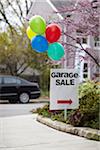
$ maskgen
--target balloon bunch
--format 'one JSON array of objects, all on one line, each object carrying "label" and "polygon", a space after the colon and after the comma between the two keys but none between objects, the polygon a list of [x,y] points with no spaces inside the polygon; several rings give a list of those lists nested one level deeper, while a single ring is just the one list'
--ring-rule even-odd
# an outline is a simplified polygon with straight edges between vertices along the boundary
[{"label": "balloon bunch", "polygon": [[26,33],[27,31],[27,35],[31,41],[31,43],[32,49],[33,49],[37,52],[43,52],[47,51],[48,57],[53,60],[57,61],[61,59],[64,55],[64,49],[62,45],[58,42],[57,42],[59,39],[61,35],[61,31],[60,27],[56,24],[49,24],[46,28],[46,21],[41,16],[37,15],[36,15],[32,17],[29,22],[29,28],[28,26]]}]

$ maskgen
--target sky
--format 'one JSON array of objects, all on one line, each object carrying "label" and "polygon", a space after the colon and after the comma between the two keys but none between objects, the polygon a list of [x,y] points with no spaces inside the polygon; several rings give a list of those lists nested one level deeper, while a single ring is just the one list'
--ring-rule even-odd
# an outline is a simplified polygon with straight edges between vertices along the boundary
[{"label": "sky", "polygon": [[[14,12],[13,11],[10,5],[8,8],[7,4],[7,0],[0,0],[4,5],[5,7],[5,12],[8,19],[11,24],[15,26],[18,24],[18,25],[22,25],[21,24],[18,18]],[[23,11],[24,18],[26,18],[26,13],[24,0],[19,0],[21,1],[20,5]],[[16,5],[16,1],[14,0],[12,1],[13,0],[9,0],[13,3],[11,4],[14,6],[14,10],[15,8],[17,12],[20,16],[20,12],[18,6]],[[2,28],[2,30],[6,30],[7,26],[3,21],[1,22],[0,23],[0,28]],[[29,2],[28,0],[28,4],[31,4]],[[1,14],[0,17],[1,18],[2,18]]]}]

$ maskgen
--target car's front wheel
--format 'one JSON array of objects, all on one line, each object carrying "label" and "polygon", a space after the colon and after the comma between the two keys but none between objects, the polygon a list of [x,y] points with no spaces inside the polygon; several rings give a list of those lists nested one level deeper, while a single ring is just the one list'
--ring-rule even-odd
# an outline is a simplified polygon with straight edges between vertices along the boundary
[{"label": "car's front wheel", "polygon": [[24,104],[29,102],[29,94],[24,92],[19,95],[19,99],[20,103],[23,103]]}]

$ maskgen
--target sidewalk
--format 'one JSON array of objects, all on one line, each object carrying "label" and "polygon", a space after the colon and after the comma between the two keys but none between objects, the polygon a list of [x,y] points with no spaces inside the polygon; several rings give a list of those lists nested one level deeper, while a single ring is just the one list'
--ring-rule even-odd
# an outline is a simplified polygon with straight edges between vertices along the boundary
[{"label": "sidewalk", "polygon": [[84,138],[66,133],[57,131],[36,121],[37,114],[33,114],[32,115],[28,115],[9,117],[0,118],[0,150],[67,150],[99,150],[99,145],[100,143],[96,141],[88,140]]}]

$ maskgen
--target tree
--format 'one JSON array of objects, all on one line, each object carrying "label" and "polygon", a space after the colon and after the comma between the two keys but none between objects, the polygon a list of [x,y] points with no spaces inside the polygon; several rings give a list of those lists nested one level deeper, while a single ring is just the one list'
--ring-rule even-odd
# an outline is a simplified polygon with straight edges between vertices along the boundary
[{"label": "tree", "polygon": [[[32,0],[22,0],[24,1],[18,0],[1,0],[0,3],[0,24],[1,28],[4,28],[1,31],[5,29],[5,32],[1,32],[0,35],[0,64],[2,64],[6,65],[6,73],[8,73],[14,75],[20,75],[29,67],[37,69],[40,71],[41,71],[41,66],[45,68],[47,64],[45,60],[47,60],[47,58],[46,54],[40,54],[33,51],[30,45],[30,41],[28,39],[26,35],[26,17],[34,1]],[[4,27],[5,25],[6,27],[6,28]],[[3,22],[3,27],[2,25]]]},{"label": "tree", "polygon": [[[0,24],[1,28],[0,39],[0,64],[4,64],[7,67],[6,72],[7,72],[13,75],[19,75],[25,71],[25,69],[32,64],[32,60],[33,52],[30,47],[29,42],[26,36],[25,25],[25,19],[32,4],[32,1],[30,0],[22,0],[24,1],[18,0],[1,0],[0,3]],[[6,31],[4,32],[1,31]]]},{"label": "tree", "polygon": [[41,54],[34,51],[32,49],[30,45],[30,43],[27,38],[26,35],[25,31],[21,31],[21,32],[16,34],[16,32],[12,35],[10,31],[8,31],[0,34],[0,64],[5,64],[6,66],[6,72],[12,75],[20,75],[29,67],[33,68],[34,69],[38,69],[41,73],[41,68],[43,68],[47,65],[46,60],[47,62],[47,58],[46,54]]},{"label": "tree", "polygon": [[[80,39],[78,39],[76,35],[78,32],[79,36],[81,36],[86,37],[90,35],[90,36],[97,37],[100,35],[99,30],[99,17],[100,13],[98,8],[96,7],[100,4],[99,0],[96,4],[98,5],[94,7],[94,3],[89,1],[90,0],[79,0],[77,4],[78,5],[64,6],[58,9],[58,12],[55,13],[61,13],[63,17],[65,18],[58,22],[60,23],[60,24],[65,26],[67,28],[63,31],[63,35],[65,35],[67,40],[67,42],[62,41],[62,42],[65,47],[65,53],[67,53],[68,57],[66,58],[70,59],[69,55],[71,54],[72,59],[74,59],[76,54],[77,49],[80,54],[80,57],[83,59],[89,59],[95,63],[98,67],[100,66],[99,63],[98,57],[95,52],[92,48],[84,48],[84,47],[81,42]],[[83,56],[82,57],[81,52],[83,51],[88,55]],[[77,42],[77,46],[76,44]],[[75,62],[74,63],[75,65]]]},{"label": "tree", "polygon": [[[21,34],[22,35],[14,34],[13,32],[13,37],[11,33],[12,32],[5,32],[0,34],[0,54],[1,52],[0,58],[0,62],[1,64],[5,64],[7,69],[5,70],[9,73],[13,75],[21,74],[22,71],[24,71],[26,67],[25,63],[28,63],[29,65],[29,59],[26,59],[30,56],[28,56],[28,52],[31,50],[29,48],[25,48],[25,44],[26,40],[24,39],[23,41],[23,35]],[[21,71],[20,73],[19,71],[20,69]],[[27,55],[24,54],[27,53]],[[22,68],[24,69],[21,69]]]},{"label": "tree", "polygon": [[12,32],[12,30],[16,30],[14,31],[18,30],[21,26],[25,26],[25,19],[32,5],[33,1],[34,0],[13,0],[15,1],[11,0],[0,0],[0,19],[1,25],[3,22],[3,30],[5,25],[7,29],[8,26]]}]

